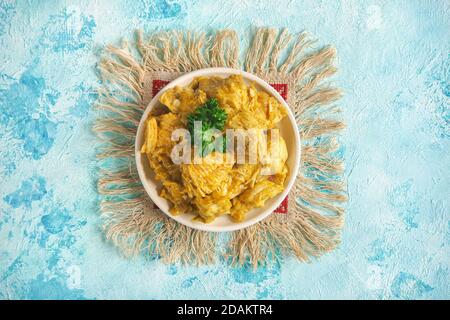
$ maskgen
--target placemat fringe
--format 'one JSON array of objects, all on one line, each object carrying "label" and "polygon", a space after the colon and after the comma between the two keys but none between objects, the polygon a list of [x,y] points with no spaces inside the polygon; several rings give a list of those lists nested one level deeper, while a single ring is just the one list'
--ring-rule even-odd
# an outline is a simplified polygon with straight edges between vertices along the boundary
[{"label": "placemat fringe", "polygon": [[[150,257],[157,257],[168,263],[206,264],[215,262],[217,234],[194,230],[177,223],[157,209],[144,193],[136,172],[134,161],[134,139],[140,118],[150,98],[147,80],[149,74],[169,73],[174,75],[207,67],[227,67],[239,69],[239,43],[236,31],[223,30],[210,34],[180,31],[163,32],[144,38],[142,31],[138,31],[133,51],[125,40],[121,47],[107,46],[105,56],[99,64],[100,77],[103,83],[96,106],[104,114],[92,127],[103,143],[97,156],[103,160],[98,182],[98,190],[102,197],[100,208],[106,236],[129,257],[145,251]],[[251,227],[231,233],[224,255],[232,264],[251,264],[254,268],[292,255],[304,262],[334,249],[340,243],[340,234],[344,219],[344,206],[347,197],[343,177],[343,166],[337,133],[345,127],[339,116],[339,107],[334,104],[342,95],[341,91],[326,81],[337,72],[333,62],[337,52],[333,47],[313,48],[316,41],[304,32],[294,37],[286,29],[260,28],[255,31],[254,39],[246,54],[242,67],[271,83],[285,83],[289,86],[288,101],[296,117],[302,140],[301,167],[293,190],[294,198],[289,197],[290,212],[286,214],[273,214],[263,221]],[[110,161],[116,158],[124,160],[126,164],[113,170]]]}]

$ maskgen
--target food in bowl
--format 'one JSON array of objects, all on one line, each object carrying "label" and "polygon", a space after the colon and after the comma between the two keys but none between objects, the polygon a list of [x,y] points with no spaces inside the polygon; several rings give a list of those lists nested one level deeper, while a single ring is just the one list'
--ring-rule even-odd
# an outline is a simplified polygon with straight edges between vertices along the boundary
[{"label": "food in bowl", "polygon": [[178,86],[168,89],[161,95],[159,100],[164,107],[152,110],[145,122],[145,138],[140,151],[146,155],[149,165],[161,185],[159,195],[169,201],[171,214],[195,213],[197,221],[209,223],[221,215],[228,215],[236,222],[242,222],[250,210],[254,208],[263,207],[267,200],[271,199],[283,192],[285,181],[289,171],[286,161],[289,156],[286,145],[277,128],[280,121],[288,114],[283,105],[275,98],[252,83],[247,84],[240,74],[227,77],[209,76],[195,78],[190,84],[184,87]]}]

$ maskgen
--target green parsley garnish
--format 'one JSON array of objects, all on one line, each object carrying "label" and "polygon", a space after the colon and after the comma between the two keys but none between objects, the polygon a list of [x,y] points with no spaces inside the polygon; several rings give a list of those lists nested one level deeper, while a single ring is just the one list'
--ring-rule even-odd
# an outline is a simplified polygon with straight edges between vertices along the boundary
[{"label": "green parsley garnish", "polygon": [[[197,141],[201,141],[201,154],[203,157],[210,153],[214,148],[215,137],[211,133],[210,129],[215,129],[222,131],[224,128],[228,115],[223,109],[219,107],[218,101],[214,98],[211,98],[204,104],[196,108],[196,110],[187,116],[187,127],[191,135],[191,142],[194,146],[195,137],[197,137]],[[201,121],[201,132],[195,132],[195,122]],[[226,149],[226,140],[224,137],[223,142],[223,153]]]}]

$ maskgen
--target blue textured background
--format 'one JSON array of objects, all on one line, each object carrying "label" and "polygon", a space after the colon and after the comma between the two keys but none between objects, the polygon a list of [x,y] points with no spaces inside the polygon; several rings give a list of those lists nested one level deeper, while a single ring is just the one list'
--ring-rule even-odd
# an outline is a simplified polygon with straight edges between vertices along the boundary
[{"label": "blue textured background", "polygon": [[[450,1],[277,1],[276,5],[263,0],[207,1],[23,1],[13,2],[1,0],[0,8],[0,298],[89,298],[330,298],[421,299],[450,298],[449,121],[450,69]],[[287,27],[292,31],[308,30],[324,43],[334,44],[338,48],[340,72],[334,81],[347,92],[341,102],[348,127],[343,135],[350,200],[342,244],[339,249],[310,264],[301,264],[291,258],[276,266],[253,273],[247,268],[234,269],[221,262],[214,266],[198,268],[164,264],[139,258],[132,260],[123,259],[114,248],[102,239],[97,212],[98,197],[95,191],[95,139],[90,130],[94,114],[91,110],[97,80],[94,70],[100,48],[110,42],[117,43],[122,36],[129,37],[137,27],[147,30],[178,28],[199,30],[230,27],[238,31],[245,48],[253,26]]]}]

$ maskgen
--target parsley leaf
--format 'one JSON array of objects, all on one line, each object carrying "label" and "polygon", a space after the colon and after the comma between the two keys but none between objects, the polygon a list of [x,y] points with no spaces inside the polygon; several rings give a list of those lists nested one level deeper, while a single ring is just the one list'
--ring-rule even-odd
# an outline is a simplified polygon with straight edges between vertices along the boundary
[{"label": "parsley leaf", "polygon": [[[218,102],[215,98],[211,98],[204,104],[196,108],[196,110],[187,116],[187,127],[191,135],[191,142],[193,146],[195,141],[201,141],[201,155],[205,156],[211,152],[214,148],[215,137],[208,130],[212,129],[223,130],[228,116],[226,112],[220,107]],[[200,132],[196,132],[195,127],[195,122],[201,122],[201,128]],[[226,150],[226,142],[224,137],[223,152]]]}]

